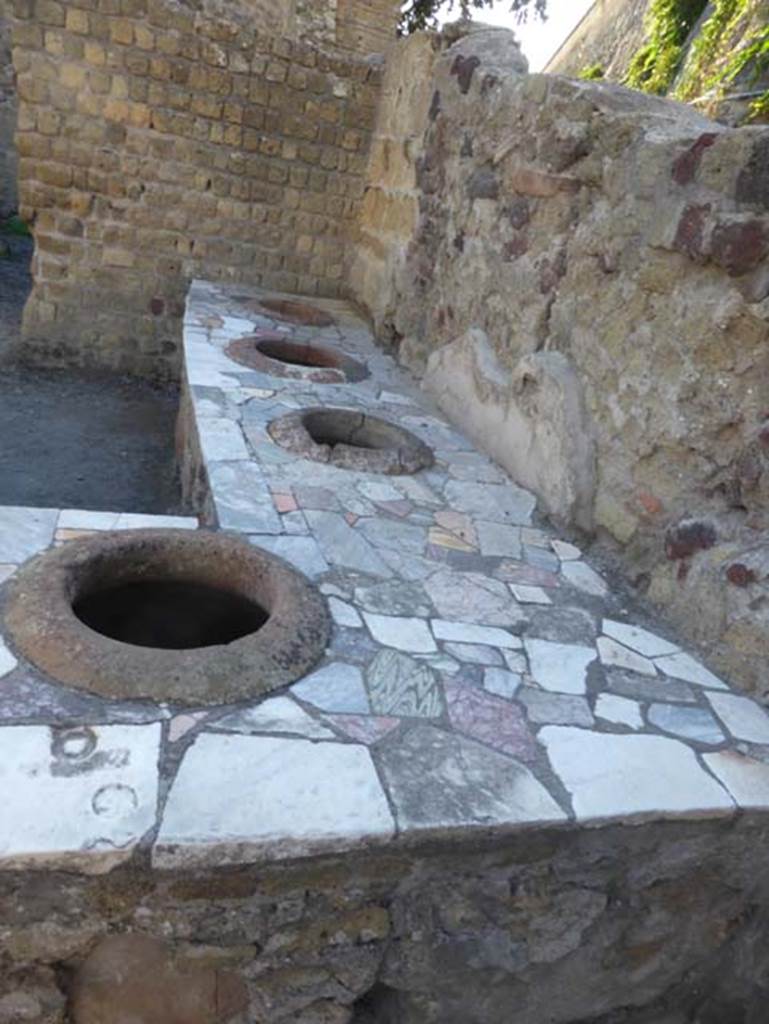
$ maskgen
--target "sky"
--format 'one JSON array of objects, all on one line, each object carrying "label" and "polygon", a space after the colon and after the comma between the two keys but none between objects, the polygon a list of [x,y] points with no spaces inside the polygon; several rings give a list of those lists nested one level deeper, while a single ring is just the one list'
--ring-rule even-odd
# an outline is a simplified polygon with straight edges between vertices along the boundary
[{"label": "sky", "polygon": [[[509,0],[497,0],[494,7],[478,12],[475,19],[491,24],[501,25],[512,28],[516,33],[530,64],[530,70],[535,71],[541,70],[593,3],[593,0],[548,0],[548,20],[543,22],[531,17],[525,25],[519,25],[509,9],[510,5]],[[445,16],[443,20],[453,20],[456,16],[456,10],[453,15]]]}]

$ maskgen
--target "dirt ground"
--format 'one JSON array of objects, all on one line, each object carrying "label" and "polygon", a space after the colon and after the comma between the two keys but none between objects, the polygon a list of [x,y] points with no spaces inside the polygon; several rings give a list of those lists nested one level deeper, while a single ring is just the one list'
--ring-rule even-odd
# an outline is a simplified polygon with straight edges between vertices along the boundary
[{"label": "dirt ground", "polygon": [[98,373],[39,371],[11,365],[6,352],[19,331],[23,306],[31,284],[29,269],[32,245],[28,238],[4,237],[11,250],[11,258],[0,259],[0,505],[9,505],[159,513],[183,512],[175,468],[173,444],[178,395],[174,390],[154,388],[136,380]]}]

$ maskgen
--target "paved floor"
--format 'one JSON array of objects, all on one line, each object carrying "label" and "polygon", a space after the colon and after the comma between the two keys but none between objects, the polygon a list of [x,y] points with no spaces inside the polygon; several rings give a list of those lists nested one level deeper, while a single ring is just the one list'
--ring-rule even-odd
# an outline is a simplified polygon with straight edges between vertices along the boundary
[{"label": "paved floor", "polygon": [[10,238],[11,259],[0,259],[0,506],[9,505],[58,508],[72,506],[100,510],[174,514],[182,509],[174,462],[174,429],[179,396],[172,389],[159,390],[135,381],[104,374],[29,370],[9,365],[7,350],[18,334],[23,306],[31,284],[29,272],[31,241],[21,238]]}]

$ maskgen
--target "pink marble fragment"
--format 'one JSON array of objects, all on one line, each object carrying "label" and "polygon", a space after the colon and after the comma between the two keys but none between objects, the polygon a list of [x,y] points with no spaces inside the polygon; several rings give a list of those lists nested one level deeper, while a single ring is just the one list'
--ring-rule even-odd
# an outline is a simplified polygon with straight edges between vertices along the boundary
[{"label": "pink marble fragment", "polygon": [[349,512],[344,513],[344,517],[347,522],[350,526],[354,526],[358,521],[360,517],[356,514]]},{"label": "pink marble fragment", "polygon": [[277,511],[282,514],[293,512],[298,510],[297,503],[292,494],[282,493],[273,493],[273,500]]},{"label": "pink marble fragment", "polygon": [[523,711],[516,705],[490,694],[475,686],[454,680],[448,680],[444,683],[450,721],[457,730],[500,751],[525,761],[532,761],[536,755],[536,744],[527,724]]},{"label": "pink marble fragment", "polygon": [[437,524],[447,531],[457,536],[460,540],[474,548],[478,546],[477,534],[473,523],[468,515],[451,510],[443,510],[435,513],[434,518]]},{"label": "pink marble fragment", "polygon": [[393,731],[398,726],[400,719],[392,717],[336,714],[325,716],[325,720],[335,726],[352,739],[367,745],[375,743]]},{"label": "pink marble fragment", "polygon": [[168,740],[172,743],[176,742],[184,736],[197,725],[199,721],[206,717],[207,712],[202,711],[200,712],[193,712],[180,715],[172,719],[169,725]]}]

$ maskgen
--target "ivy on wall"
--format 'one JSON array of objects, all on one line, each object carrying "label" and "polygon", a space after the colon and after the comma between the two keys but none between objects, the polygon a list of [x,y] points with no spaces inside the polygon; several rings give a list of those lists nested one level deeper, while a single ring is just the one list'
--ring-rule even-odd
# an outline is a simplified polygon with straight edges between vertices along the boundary
[{"label": "ivy on wall", "polygon": [[634,56],[630,64],[625,80],[625,84],[649,93],[662,94],[667,93],[680,66],[689,34],[704,11],[707,0],[652,0],[646,15],[647,40]]},{"label": "ivy on wall", "polygon": [[[715,102],[736,86],[747,92],[769,71],[769,4],[764,0],[712,0],[712,9],[687,53],[689,36],[707,6],[707,0],[652,0],[647,13],[647,40],[634,56],[623,83],[646,92],[671,95],[677,100],[690,101],[708,94]],[[769,88],[752,101],[749,117],[755,120],[769,120]],[[759,25],[745,32],[754,21]]]}]

